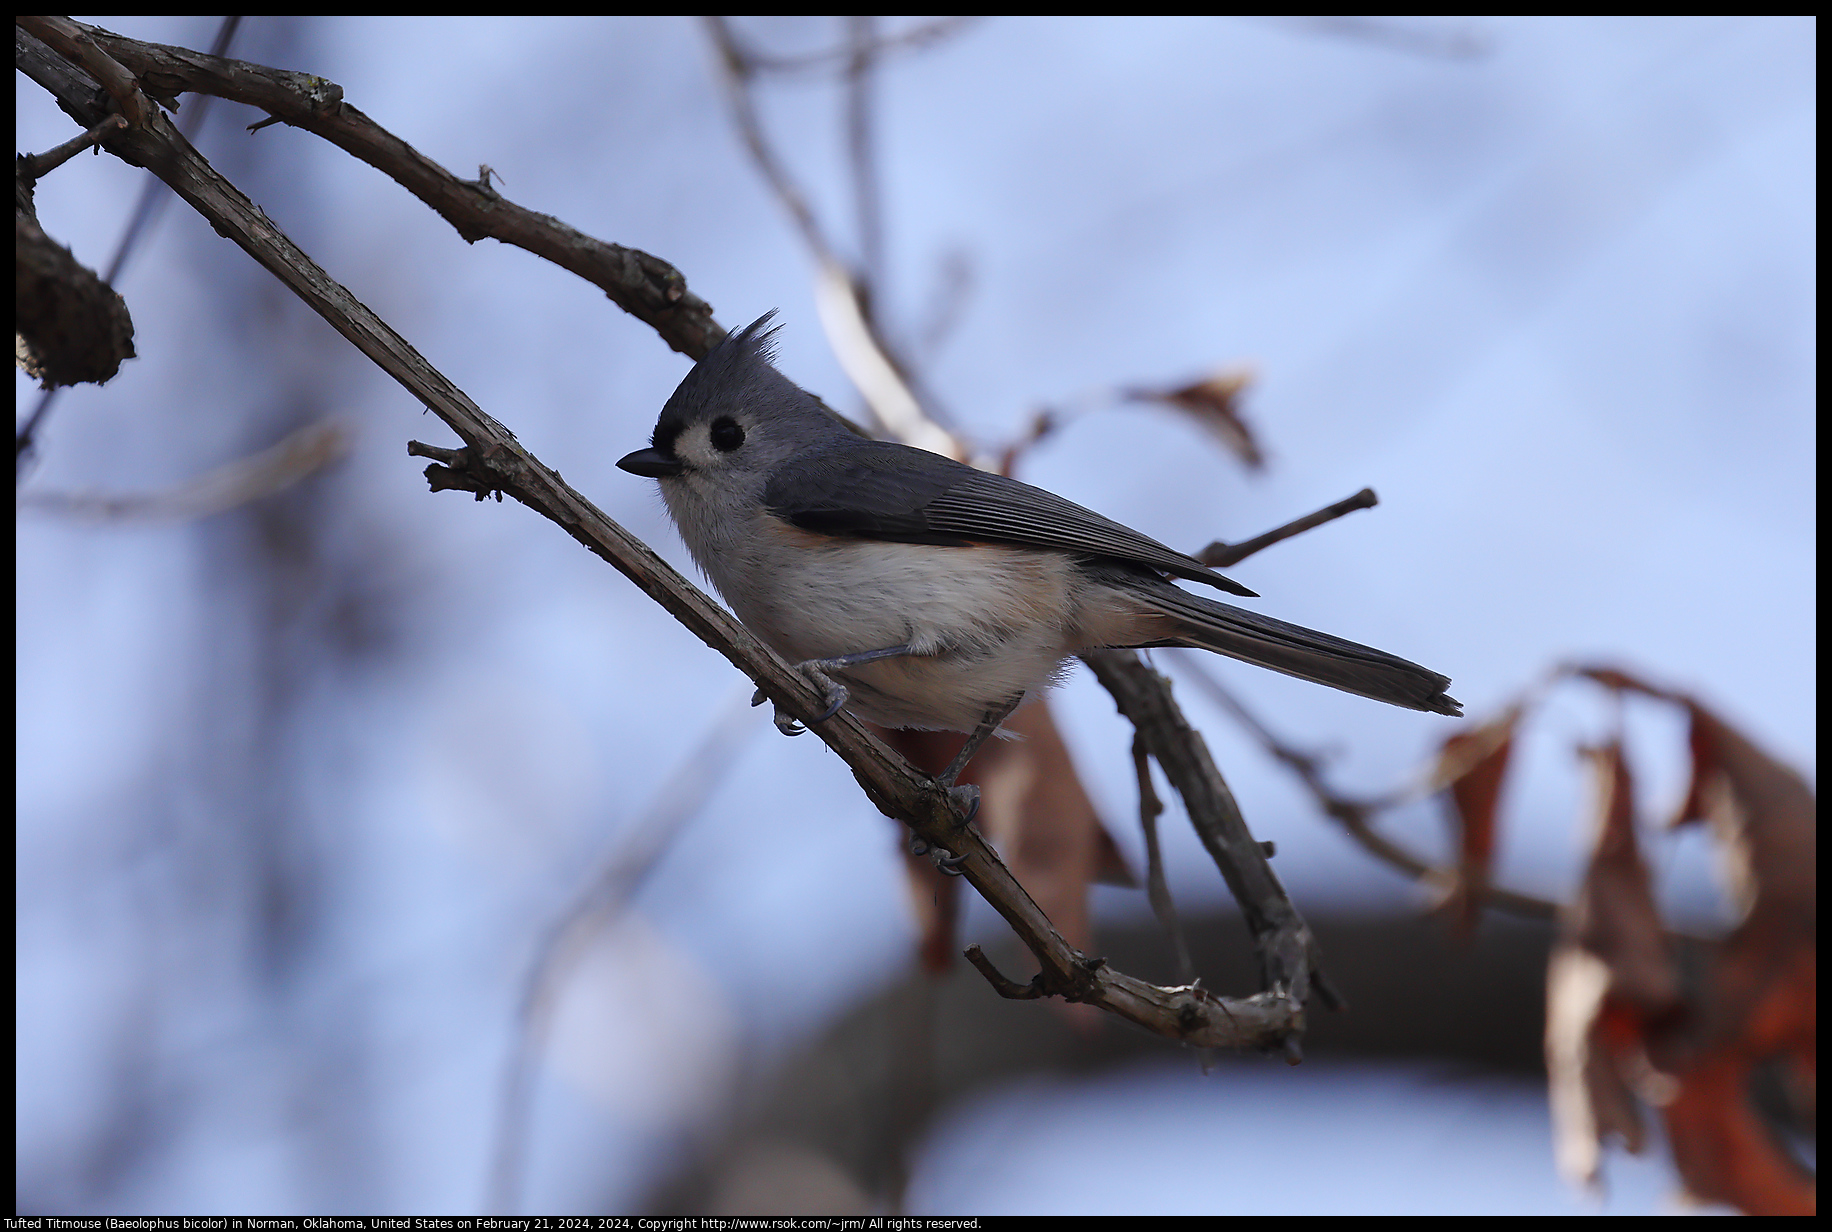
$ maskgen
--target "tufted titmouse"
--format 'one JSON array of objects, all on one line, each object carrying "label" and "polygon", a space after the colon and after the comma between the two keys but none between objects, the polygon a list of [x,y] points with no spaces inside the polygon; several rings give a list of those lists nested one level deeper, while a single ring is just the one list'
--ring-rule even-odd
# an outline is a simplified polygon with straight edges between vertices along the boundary
[{"label": "tufted titmouse", "polygon": [[856,436],[772,365],[770,313],[718,344],[687,376],[661,411],[650,445],[619,460],[620,469],[658,479],[664,500],[693,557],[748,628],[827,692],[830,715],[842,705],[879,725],[976,732],[975,746],[1029,693],[1054,681],[1068,657],[1101,647],[1195,646],[1394,705],[1449,715],[1461,714],[1445,676],[1378,650],[1190,594],[1165,579],[1168,574],[1248,597],[1254,593],[1183,553],[1039,488],[923,450]]}]

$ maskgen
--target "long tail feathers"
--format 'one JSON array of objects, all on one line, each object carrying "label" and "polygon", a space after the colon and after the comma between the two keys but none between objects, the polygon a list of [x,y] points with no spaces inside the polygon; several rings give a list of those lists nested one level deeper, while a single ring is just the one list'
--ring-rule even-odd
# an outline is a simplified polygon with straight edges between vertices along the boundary
[{"label": "long tail feathers", "polygon": [[1450,678],[1391,654],[1347,640],[1193,595],[1165,583],[1150,588],[1148,602],[1176,622],[1178,637],[1160,644],[1181,644],[1206,649],[1296,677],[1405,708],[1460,717],[1462,705],[1445,693]]}]

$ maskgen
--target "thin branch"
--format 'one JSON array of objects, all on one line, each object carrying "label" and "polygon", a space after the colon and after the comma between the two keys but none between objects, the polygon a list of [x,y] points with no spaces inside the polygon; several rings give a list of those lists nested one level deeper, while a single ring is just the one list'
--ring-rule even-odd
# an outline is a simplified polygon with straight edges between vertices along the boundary
[{"label": "thin branch", "polygon": [[1215,541],[1194,555],[1212,569],[1230,566],[1270,546],[1355,511],[1375,507],[1379,500],[1372,488],[1363,488],[1352,496],[1285,524],[1261,535],[1234,545]]},{"label": "thin branch", "polygon": [[1492,53],[1495,41],[1487,32],[1472,24],[1428,23],[1432,20],[1407,22],[1402,19],[1359,16],[1277,16],[1258,19],[1303,33],[1368,44],[1388,49],[1432,58],[1471,60],[1482,58]]},{"label": "thin branch", "polygon": [[[117,244],[115,252],[101,280],[112,290],[129,257],[167,199],[167,193],[157,181],[149,178],[143,186],[128,224]],[[16,486],[22,482],[38,433],[61,392],[61,386],[45,390],[23,426],[16,431]],[[226,53],[239,26],[241,16],[231,15],[223,18],[212,44],[212,56],[221,56]],[[182,120],[178,128],[194,139],[201,130],[209,111],[209,96],[204,96]],[[88,46],[95,47],[91,29],[71,22]],[[130,122],[125,115],[110,116],[103,124],[125,125]],[[96,125],[86,136],[100,134],[104,125]]]},{"label": "thin branch", "polygon": [[104,134],[124,127],[129,123],[122,115],[110,115],[97,125],[42,154],[22,154],[16,158],[16,176],[31,184],[61,165],[76,154],[99,144]]},{"label": "thin branch", "polygon": [[1147,887],[1148,899],[1172,946],[1178,978],[1185,984],[1195,983],[1195,972],[1175,905],[1166,880],[1157,823],[1165,807],[1154,789],[1151,775],[1149,750],[1143,737],[1135,733],[1132,753],[1138,785],[1140,821],[1147,852]]},{"label": "thin branch", "polygon": [[154,89],[174,94],[191,90],[262,108],[285,123],[316,134],[392,178],[449,222],[468,243],[489,238],[525,249],[595,284],[625,311],[650,325],[671,348],[697,360],[724,336],[708,304],[688,290],[684,276],[671,265],[642,251],[600,241],[548,216],[514,204],[481,180],[464,180],[432,161],[344,100],[342,88],[324,78],[133,39],[77,23],[100,46]]},{"label": "thin branch", "polygon": [[273,494],[342,459],[349,453],[350,433],[341,424],[314,423],[293,432],[270,448],[234,461],[171,488],[149,493],[109,494],[31,491],[18,494],[18,508],[87,521],[175,521],[208,517]]},{"label": "thin branch", "polygon": [[1242,910],[1259,953],[1265,986],[1303,1004],[1321,962],[1313,935],[1269,865],[1265,850],[1252,835],[1203,738],[1189,723],[1175,702],[1166,680],[1130,651],[1102,650],[1081,656],[1111,695],[1184,801],[1190,820]]},{"label": "thin branch", "polygon": [[850,52],[846,72],[846,122],[850,171],[854,192],[855,222],[860,248],[860,295],[864,317],[877,330],[875,306],[884,300],[883,220],[876,155],[873,98],[873,71],[879,46],[874,34],[876,18],[871,16],[851,16],[847,18]]},{"label": "thin branch", "polygon": [[506,1215],[518,1207],[533,1091],[534,1066],[546,1045],[561,992],[591,937],[613,924],[671,846],[687,821],[698,813],[723,776],[707,768],[730,765],[741,743],[761,728],[749,705],[750,689],[740,689],[722,708],[722,713],[688,757],[682,759],[645,812],[620,839],[615,850],[552,924],[537,948],[526,977],[516,1023],[516,1041],[505,1062],[498,1102],[495,1147],[486,1209]]},{"label": "thin branch", "polygon": [[719,55],[722,78],[737,129],[758,168],[798,228],[808,248],[823,262],[838,262],[838,256],[803,193],[783,165],[764,134],[750,89],[754,61],[750,52],[742,46],[729,22],[722,16],[706,16],[701,18]]},{"label": "thin branch", "polygon": [[983,975],[999,995],[1007,999],[1036,999],[1045,995],[1034,981],[1030,984],[1020,984],[1006,976],[997,969],[978,944],[968,946],[964,953],[969,962]]},{"label": "thin branch", "polygon": [[[863,50],[875,60],[889,53],[908,50],[920,50],[936,44],[966,29],[980,19],[977,15],[943,17],[896,34],[874,37]],[[854,40],[849,39],[844,45],[796,55],[774,55],[753,50],[748,54],[753,69],[787,73],[829,69],[839,65],[849,64],[862,50]]]},{"label": "thin branch", "polygon": [[946,430],[916,396],[904,367],[897,362],[873,323],[870,305],[871,291],[858,272],[845,262],[765,133],[753,99],[754,53],[740,43],[728,20],[717,16],[703,18],[718,55],[733,121],[761,175],[795,223],[817,265],[816,302],[823,329],[842,368],[859,391],[884,434],[916,446],[958,458],[966,458],[965,446]]},{"label": "thin branch", "polygon": [[[433,412],[467,444],[427,470],[430,481],[477,495],[506,493],[552,521],[637,584],[680,622],[739,668],[788,714],[809,721],[825,709],[825,699],[811,684],[651,551],[561,480],[358,300],[326,274],[242,193],[212,169],[164,117],[156,113],[147,128],[106,138],[105,149],[148,168]],[[1236,1000],[1163,988],[1113,970],[1070,947],[978,832],[962,823],[948,792],[912,768],[843,710],[812,728],[848,764],[873,806],[906,824],[929,844],[955,852],[961,872],[1013,928],[1041,965],[1036,986],[1052,994],[1094,1004],[1156,1032],[1200,1046],[1236,1047],[1284,1045],[1301,1025],[1301,1003],[1283,992]],[[18,64],[86,126],[100,122],[94,83],[76,67],[16,28]],[[424,453],[431,448],[413,443],[409,452]]]}]

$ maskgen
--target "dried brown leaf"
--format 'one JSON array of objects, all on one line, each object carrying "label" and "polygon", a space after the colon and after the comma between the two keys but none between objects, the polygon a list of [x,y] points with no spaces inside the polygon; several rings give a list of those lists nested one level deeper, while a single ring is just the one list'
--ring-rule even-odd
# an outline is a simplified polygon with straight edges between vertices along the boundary
[{"label": "dried brown leaf", "polygon": [[1241,410],[1242,396],[1255,380],[1253,371],[1243,367],[1222,370],[1203,380],[1184,386],[1168,389],[1141,387],[1127,389],[1123,394],[1130,399],[1169,405],[1187,413],[1248,467],[1256,470],[1264,467],[1264,456]]},{"label": "dried brown leaf", "polygon": [[1816,1070],[1816,801],[1803,778],[1693,700],[1686,701],[1691,717],[1692,784],[1676,823],[1703,817],[1720,843],[1743,918],[1713,959],[1699,996],[1694,1029],[1669,1044],[1679,1076],[1679,1093],[1665,1111],[1676,1164],[1689,1192],[1702,1199],[1729,1203],[1750,1214],[1812,1213],[1817,1201],[1814,1180],[1788,1156],[1757,1116],[1748,1096],[1755,1068],[1774,1059],[1809,1081]]},{"label": "dried brown leaf", "polygon": [[1492,722],[1448,737],[1440,752],[1436,781],[1444,785],[1458,835],[1459,879],[1447,904],[1461,932],[1468,933],[1475,925],[1489,879],[1497,843],[1497,808],[1512,749],[1512,740],[1521,710],[1516,706]]},{"label": "dried brown leaf", "polygon": [[1694,1199],[1728,1204],[1750,1214],[1811,1214],[1816,1208],[1815,1178],[1790,1156],[1751,1102],[1752,1080],[1759,1067],[1773,1067],[1786,1077],[1801,1122],[1810,1124],[1816,1063],[1816,804],[1805,780],[1690,698],[1655,687],[1617,669],[1589,668],[1575,672],[1614,690],[1631,689],[1685,706],[1691,717],[1692,780],[1674,825],[1706,819],[1730,864],[1743,919],[1713,952],[1692,988],[1682,988],[1653,904],[1648,875],[1637,851],[1628,771],[1618,747],[1587,751],[1597,771],[1599,831],[1589,870],[1549,967],[1547,1048],[1557,1153],[1562,1170],[1587,1181],[1596,1179],[1600,1142],[1619,1135],[1633,1150],[1642,1139],[1638,1102],[1659,1107],[1680,1179]]},{"label": "dried brown leaf", "polygon": [[1678,972],[1664,934],[1634,827],[1633,781],[1619,744],[1583,750],[1593,769],[1595,836],[1590,863],[1549,965],[1546,1045],[1556,1157],[1562,1172],[1585,1185],[1597,1182],[1602,1143],[1619,1136],[1631,1150],[1640,1150],[1645,1137],[1632,1093],[1653,1075],[1646,1048],[1649,1033],[1666,1028],[1681,1012]]},{"label": "dried brown leaf", "polygon": [[1611,971],[1610,992],[1651,1016],[1667,1014],[1678,1004],[1678,977],[1654,899],[1649,874],[1641,858],[1634,820],[1633,779],[1619,743],[1582,750],[1593,765],[1597,830],[1590,863],[1572,918],[1573,934],[1578,944],[1607,961]]},{"label": "dried brown leaf", "polygon": [[1662,1112],[1677,1167],[1689,1195],[1697,1201],[1726,1203],[1750,1215],[1811,1215],[1816,1213],[1816,1182],[1783,1153],[1750,1104],[1747,1094],[1749,1068],[1746,1059],[1731,1052],[1717,1053],[1690,1067],[1680,1080],[1677,1092]]},{"label": "dried brown leaf", "polygon": [[1694,701],[1687,701],[1691,722],[1692,781],[1675,825],[1699,818],[1709,822],[1722,848],[1740,906],[1748,913],[1764,902],[1810,934],[1816,914],[1816,802],[1811,789],[1797,772],[1767,755],[1745,736]]},{"label": "dried brown leaf", "polygon": [[983,795],[978,825],[1001,850],[1013,872],[1071,944],[1086,951],[1093,945],[1087,894],[1101,864],[1103,826],[1081,782],[1045,701],[1021,708],[1006,725],[1022,739],[987,743],[963,776],[981,785]]},{"label": "dried brown leaf", "polygon": [[1633,674],[1622,669],[1604,666],[1589,666],[1575,669],[1575,674],[1608,688],[1619,691],[1637,691],[1665,697],[1665,692],[1641,680]]},{"label": "dried brown leaf", "polygon": [[1588,1187],[1599,1182],[1602,1144],[1615,1137],[1635,1154],[1644,1149],[1647,1137],[1637,1101],[1618,1061],[1624,1031],[1609,1022],[1609,968],[1605,961],[1565,938],[1555,945],[1548,961],[1546,1051],[1555,1158],[1561,1174]]}]

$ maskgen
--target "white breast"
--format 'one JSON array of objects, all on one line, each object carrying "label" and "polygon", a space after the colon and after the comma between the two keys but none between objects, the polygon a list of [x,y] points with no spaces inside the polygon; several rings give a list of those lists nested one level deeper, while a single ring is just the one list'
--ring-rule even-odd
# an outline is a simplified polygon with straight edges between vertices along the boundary
[{"label": "white breast", "polygon": [[715,552],[702,563],[743,623],[792,663],[908,644],[918,653],[836,672],[853,696],[848,708],[886,726],[970,730],[995,706],[1050,683],[1063,659],[1077,650],[1074,634],[1078,576],[1067,556],[1038,549],[992,545],[952,547],[837,538],[798,530],[767,514],[760,514],[744,550]]}]

